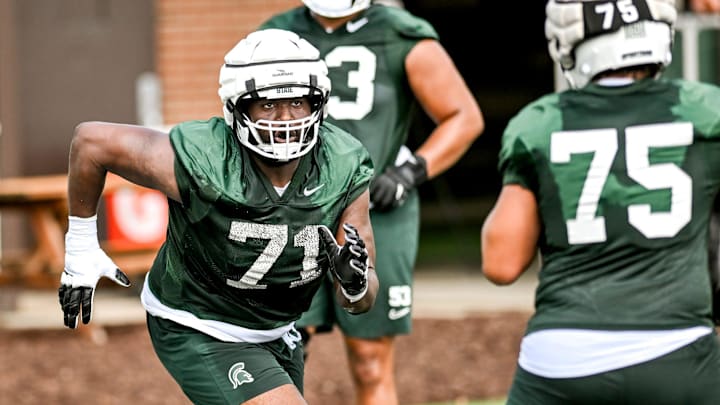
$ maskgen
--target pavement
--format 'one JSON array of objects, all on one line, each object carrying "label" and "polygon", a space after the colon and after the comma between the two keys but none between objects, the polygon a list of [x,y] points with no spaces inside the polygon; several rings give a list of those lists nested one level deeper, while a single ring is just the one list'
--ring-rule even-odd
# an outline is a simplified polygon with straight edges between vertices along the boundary
[{"label": "pavement", "polygon": [[413,316],[417,318],[461,318],[469,316],[474,313],[493,312],[532,312],[534,308],[534,291],[537,285],[537,273],[533,271],[528,271],[513,284],[505,286],[497,286],[486,279],[481,273],[480,269],[457,269],[449,268],[441,270],[424,270],[416,271],[414,290],[414,303]]},{"label": "pavement", "polygon": [[[416,271],[413,318],[461,318],[484,312],[517,311],[533,311],[534,290],[537,284],[537,272],[529,271],[513,284],[508,286],[496,286],[482,276],[480,269],[445,268],[441,269],[420,269]],[[62,317],[55,290],[32,290],[7,287],[0,287],[0,329],[18,330],[27,329],[53,329],[62,328]],[[112,326],[145,323],[145,312],[141,305],[137,292],[133,293],[115,287],[107,288],[99,287],[96,292],[92,323],[99,326]]]}]

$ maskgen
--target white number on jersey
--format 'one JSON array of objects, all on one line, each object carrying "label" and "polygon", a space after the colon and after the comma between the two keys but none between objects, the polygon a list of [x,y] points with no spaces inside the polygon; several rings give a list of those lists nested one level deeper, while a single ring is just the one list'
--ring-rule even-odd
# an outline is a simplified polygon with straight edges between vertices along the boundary
[{"label": "white number on jersey", "polygon": [[339,67],[345,62],[352,62],[357,63],[358,69],[349,72],[346,83],[348,87],[356,89],[356,99],[349,101],[341,101],[340,97],[331,95],[328,102],[328,109],[329,115],[338,120],[361,120],[372,111],[374,99],[374,82],[376,75],[377,60],[376,55],[365,46],[340,46],[335,48],[326,55],[325,60],[328,68]]},{"label": "white number on jersey", "polygon": [[[690,222],[692,213],[692,178],[676,165],[671,163],[650,164],[651,149],[691,145],[693,140],[693,129],[690,123],[668,123],[627,127],[625,131],[626,146],[625,150],[627,175],[648,190],[671,189],[670,211],[664,212],[652,212],[650,204],[632,204],[627,207],[629,223],[646,237],[651,239],[675,236],[686,225]],[[603,242],[607,239],[604,216],[597,216],[598,202],[610,172],[610,168],[618,150],[617,133],[616,129],[596,129],[596,130],[562,131],[551,134],[550,159],[553,164],[569,164],[573,154],[594,152],[578,201],[575,217],[566,221],[568,244],[579,244]]]},{"label": "white number on jersey", "polygon": [[[262,224],[233,221],[228,237],[232,240],[245,243],[248,238],[264,239],[269,241],[263,252],[257,257],[255,261],[239,281],[227,279],[227,284],[233,287],[251,289],[264,289],[268,286],[259,282],[270,270],[282,253],[288,241],[288,225]],[[306,225],[294,238],[294,247],[304,247],[304,259],[303,259],[300,284],[312,276],[317,276],[316,271],[318,267],[317,258],[319,251],[318,225]]]}]

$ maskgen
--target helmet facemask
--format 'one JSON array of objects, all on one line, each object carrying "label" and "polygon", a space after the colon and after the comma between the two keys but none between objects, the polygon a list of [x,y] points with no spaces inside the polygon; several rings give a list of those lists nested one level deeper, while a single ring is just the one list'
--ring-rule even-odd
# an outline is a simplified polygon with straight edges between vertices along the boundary
[{"label": "helmet facemask", "polygon": [[252,98],[238,99],[234,105],[229,99],[225,107],[233,113],[233,130],[241,144],[247,147],[257,154],[267,159],[284,162],[298,158],[311,150],[317,142],[326,102],[319,90],[304,86],[294,86],[294,88],[284,87],[278,87],[282,92],[305,93],[311,105],[311,112],[308,116],[291,120],[279,120],[259,119],[254,122],[247,112],[247,106],[250,102],[258,100],[272,100],[267,98]]}]

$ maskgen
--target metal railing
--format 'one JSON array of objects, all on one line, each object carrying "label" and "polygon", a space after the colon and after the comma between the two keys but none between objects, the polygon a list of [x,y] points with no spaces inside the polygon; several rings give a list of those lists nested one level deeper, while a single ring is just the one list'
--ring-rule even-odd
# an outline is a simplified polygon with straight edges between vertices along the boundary
[{"label": "metal railing", "polygon": [[682,44],[682,70],[684,79],[696,81],[699,80],[700,70],[699,37],[702,30],[720,30],[720,15],[712,14],[683,13],[678,16],[676,27],[676,31],[681,32],[682,36],[681,40]]}]

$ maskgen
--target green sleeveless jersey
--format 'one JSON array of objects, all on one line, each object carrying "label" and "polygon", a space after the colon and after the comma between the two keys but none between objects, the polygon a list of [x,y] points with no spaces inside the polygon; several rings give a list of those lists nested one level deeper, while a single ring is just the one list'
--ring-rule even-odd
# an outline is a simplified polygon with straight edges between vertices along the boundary
[{"label": "green sleeveless jersey", "polygon": [[608,330],[640,330],[669,329],[700,325],[712,325],[707,253],[708,222],[712,204],[720,184],[720,88],[704,84],[680,81],[646,79],[628,86],[614,88],[591,85],[583,89],[548,95],[528,105],[511,120],[503,136],[499,164],[504,184],[520,184],[532,191],[537,199],[542,226],[539,244],[543,259],[535,300],[536,312],[529,324],[529,331],[550,328],[578,328]]},{"label": "green sleeveless jersey", "polygon": [[297,319],[308,307],[324,275],[317,263],[319,248],[318,225],[324,225],[336,230],[340,216],[346,207],[368,188],[373,172],[369,155],[359,142],[344,131],[330,124],[322,124],[319,141],[311,152],[300,158],[299,166],[285,192],[281,196],[251,159],[250,152],[240,144],[222,118],[215,117],[207,121],[192,121],[180,124],[170,131],[170,140],[176,156],[175,173],[183,204],[170,200],[167,237],[149,273],[149,288],[163,304],[176,309],[187,311],[202,319],[220,321],[253,329],[270,329],[285,325]]},{"label": "green sleeveless jersey", "polygon": [[438,39],[437,33],[428,22],[413,15],[402,9],[380,5],[373,5],[360,16],[331,32],[326,32],[312,17],[307,7],[299,7],[273,17],[264,23],[261,28],[278,28],[293,31],[317,47],[328,66],[332,87],[329,103],[329,120],[359,139],[369,151],[374,163],[376,173],[381,173],[389,165],[393,163],[400,147],[406,142],[413,115],[417,112],[417,102],[407,82],[404,64],[406,56],[419,40],[428,38]]}]

